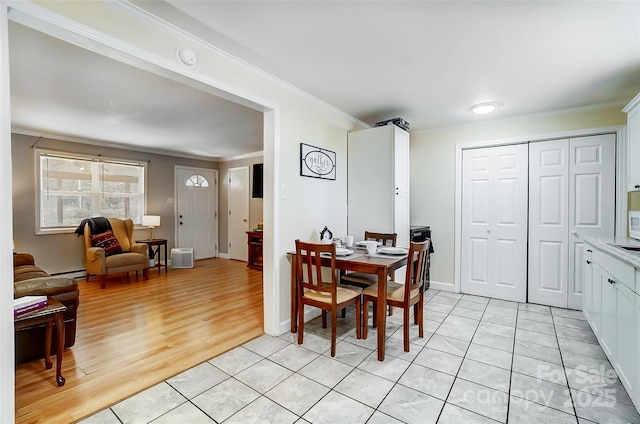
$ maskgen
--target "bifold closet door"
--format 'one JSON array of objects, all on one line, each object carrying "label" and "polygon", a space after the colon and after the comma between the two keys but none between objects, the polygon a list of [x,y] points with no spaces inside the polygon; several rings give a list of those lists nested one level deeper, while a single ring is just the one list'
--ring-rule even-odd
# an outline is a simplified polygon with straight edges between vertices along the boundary
[{"label": "bifold closet door", "polygon": [[615,134],[593,136],[529,143],[529,267],[528,302],[567,308],[582,309],[583,273],[581,260],[583,252],[582,237],[605,238],[614,239],[615,190]]},{"label": "bifold closet door", "polygon": [[608,239],[613,241],[615,234],[615,165],[616,137],[613,133],[593,136],[574,138],[570,139],[570,151],[569,208],[569,254],[567,307],[573,309],[582,309],[582,301],[584,289],[584,283],[582,261],[584,244],[583,237]]},{"label": "bifold closet door", "polygon": [[515,145],[463,150],[462,208],[461,291],[466,293],[522,302],[526,301],[527,261],[528,150],[526,144]]},{"label": "bifold closet door", "polygon": [[568,192],[569,182],[569,139],[529,143],[529,175],[530,179],[529,196],[529,263],[528,302],[561,307],[566,307],[567,293],[569,226]]}]

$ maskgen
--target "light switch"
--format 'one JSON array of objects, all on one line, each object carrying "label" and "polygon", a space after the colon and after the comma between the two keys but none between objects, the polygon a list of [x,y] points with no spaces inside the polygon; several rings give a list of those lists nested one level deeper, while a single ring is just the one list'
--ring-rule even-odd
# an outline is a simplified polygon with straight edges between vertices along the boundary
[{"label": "light switch", "polygon": [[280,191],[280,195],[281,199],[288,199],[288,186],[286,185],[281,185]]}]

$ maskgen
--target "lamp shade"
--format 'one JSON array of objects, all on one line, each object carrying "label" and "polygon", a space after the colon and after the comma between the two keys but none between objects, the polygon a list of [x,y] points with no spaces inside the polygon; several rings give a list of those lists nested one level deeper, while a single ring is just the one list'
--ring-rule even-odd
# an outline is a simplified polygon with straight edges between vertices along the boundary
[{"label": "lamp shade", "polygon": [[160,216],[154,215],[143,215],[142,220],[142,225],[145,226],[150,227],[152,228],[160,225]]}]

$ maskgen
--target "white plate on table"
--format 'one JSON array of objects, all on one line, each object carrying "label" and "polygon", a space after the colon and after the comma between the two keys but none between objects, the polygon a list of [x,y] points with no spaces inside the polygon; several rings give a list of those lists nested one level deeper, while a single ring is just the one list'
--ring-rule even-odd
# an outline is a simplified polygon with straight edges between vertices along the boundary
[{"label": "white plate on table", "polygon": [[379,249],[378,249],[377,253],[383,254],[394,255],[404,255],[408,253],[408,250],[404,248],[396,247],[383,247]]},{"label": "white plate on table", "polygon": [[[355,243],[357,246],[362,247],[366,247],[368,243],[372,242],[374,240],[365,240],[363,241],[359,241]],[[382,242],[378,241],[377,242],[377,246],[381,246],[382,244]]]},{"label": "white plate on table", "polygon": [[[336,256],[347,256],[355,252],[352,250],[344,248],[336,248]],[[325,252],[326,253],[321,253],[321,256],[328,257],[330,257],[330,254]]]}]

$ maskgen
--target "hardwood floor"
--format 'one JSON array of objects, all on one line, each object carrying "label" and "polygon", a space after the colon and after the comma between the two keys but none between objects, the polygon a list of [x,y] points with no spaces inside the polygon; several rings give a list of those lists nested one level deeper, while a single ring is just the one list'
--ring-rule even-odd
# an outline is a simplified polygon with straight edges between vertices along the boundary
[{"label": "hardwood floor", "polygon": [[55,369],[45,370],[42,360],[20,365],[16,370],[16,423],[69,423],[74,422],[258,336],[263,334],[262,273],[246,268],[246,263],[216,258],[196,261],[194,269],[172,269],[159,275],[156,269],[150,270],[150,279],[145,281],[141,276],[137,281],[133,273],[128,284],[124,276],[108,279],[106,289],[101,290],[99,280],[88,282],[80,281],[80,300],[76,344],[65,351],[62,370],[67,383],[62,387],[55,386]]}]

